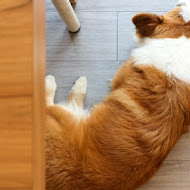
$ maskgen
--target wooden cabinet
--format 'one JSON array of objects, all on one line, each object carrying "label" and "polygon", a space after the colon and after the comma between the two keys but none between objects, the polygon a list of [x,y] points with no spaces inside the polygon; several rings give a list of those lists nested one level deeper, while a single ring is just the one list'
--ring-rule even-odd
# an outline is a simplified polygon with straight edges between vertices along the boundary
[{"label": "wooden cabinet", "polygon": [[45,0],[1,0],[0,3],[0,190],[28,190],[30,189],[41,190],[45,189],[45,174],[44,133],[44,128],[43,124],[44,120],[44,88],[45,66]]}]

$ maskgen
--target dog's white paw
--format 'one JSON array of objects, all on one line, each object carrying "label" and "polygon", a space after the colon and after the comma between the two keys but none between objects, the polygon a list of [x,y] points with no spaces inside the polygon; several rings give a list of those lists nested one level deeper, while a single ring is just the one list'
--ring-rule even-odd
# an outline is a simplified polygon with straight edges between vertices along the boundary
[{"label": "dog's white paw", "polygon": [[80,77],[77,79],[76,80],[72,88],[72,91],[74,91],[74,93],[79,94],[86,94],[87,85],[87,81],[86,77]]},{"label": "dog's white paw", "polygon": [[45,81],[46,89],[46,93],[50,95],[52,94],[52,96],[55,92],[57,87],[54,76],[50,75],[49,75],[47,76],[46,77],[46,81],[45,79],[46,83]]}]

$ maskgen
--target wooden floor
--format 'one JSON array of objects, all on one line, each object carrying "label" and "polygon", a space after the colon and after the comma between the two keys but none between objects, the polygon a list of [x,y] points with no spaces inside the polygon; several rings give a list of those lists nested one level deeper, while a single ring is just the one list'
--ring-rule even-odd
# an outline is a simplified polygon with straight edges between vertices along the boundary
[{"label": "wooden floor", "polygon": [[[85,106],[90,108],[94,104],[100,102],[109,91],[109,81],[122,63],[129,57],[131,50],[136,46],[133,39],[134,33],[134,27],[131,21],[132,16],[138,12],[151,12],[161,14],[170,10],[175,6],[177,0],[105,0],[78,0],[78,3],[75,8],[76,13],[81,23],[81,30],[76,34],[69,33],[52,4],[50,0],[46,0],[47,2],[46,9],[47,7],[47,74],[51,74],[55,76],[58,86],[55,102],[59,102],[65,100],[72,85],[75,79],[80,76],[86,76],[88,81],[88,90],[85,102]],[[170,154],[157,174],[153,177],[149,183],[141,188],[141,190],[190,190],[190,133],[188,133],[183,136]]]}]

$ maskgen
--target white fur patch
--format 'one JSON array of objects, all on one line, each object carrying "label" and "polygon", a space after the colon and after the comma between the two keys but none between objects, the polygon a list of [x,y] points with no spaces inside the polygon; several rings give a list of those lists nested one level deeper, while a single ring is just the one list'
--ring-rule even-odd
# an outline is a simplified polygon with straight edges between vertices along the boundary
[{"label": "white fur patch", "polygon": [[142,41],[139,43],[140,47],[136,49],[132,52],[132,56],[133,56],[137,65],[142,65],[140,64],[154,66],[158,69],[163,71],[164,72],[169,76],[174,76],[179,79],[186,82],[190,83],[190,39],[187,38],[183,36],[177,39],[156,39],[146,38]]},{"label": "white fur patch", "polygon": [[179,0],[179,4],[181,9],[180,13],[183,18],[185,22],[189,22],[190,20],[190,0]]},{"label": "white fur patch", "polygon": [[60,104],[61,107],[69,112],[79,121],[82,119],[87,119],[89,115],[89,111],[84,109],[83,108],[78,106],[76,103],[76,102],[73,101],[72,103],[66,103]]}]

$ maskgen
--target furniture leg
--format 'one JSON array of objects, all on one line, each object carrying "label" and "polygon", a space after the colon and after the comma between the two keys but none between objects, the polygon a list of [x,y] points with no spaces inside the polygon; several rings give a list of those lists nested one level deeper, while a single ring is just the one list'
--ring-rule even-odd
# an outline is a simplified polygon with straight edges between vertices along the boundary
[{"label": "furniture leg", "polygon": [[80,24],[78,19],[73,9],[69,0],[52,0],[53,3],[59,13],[61,17],[64,21],[67,26],[69,31],[72,32],[78,32],[80,28]]}]

